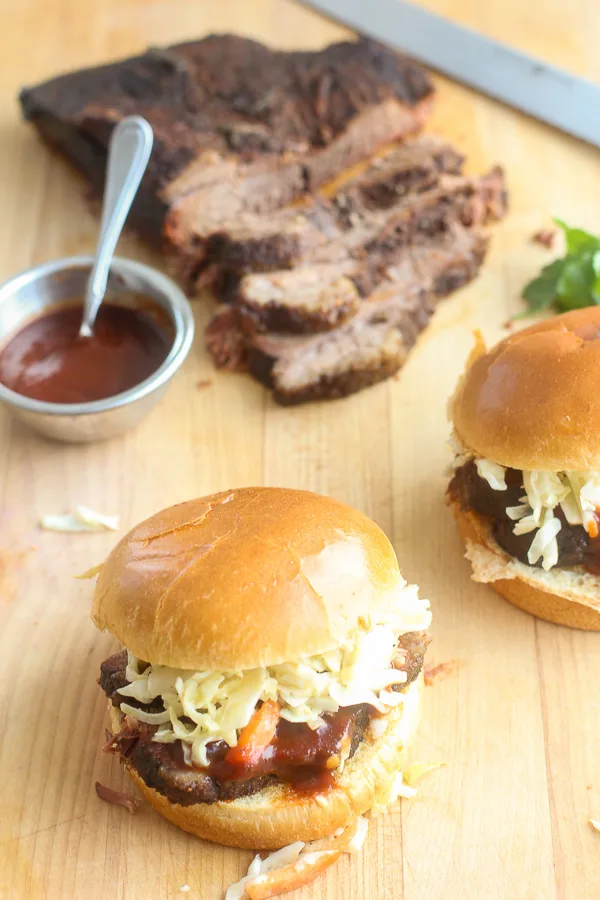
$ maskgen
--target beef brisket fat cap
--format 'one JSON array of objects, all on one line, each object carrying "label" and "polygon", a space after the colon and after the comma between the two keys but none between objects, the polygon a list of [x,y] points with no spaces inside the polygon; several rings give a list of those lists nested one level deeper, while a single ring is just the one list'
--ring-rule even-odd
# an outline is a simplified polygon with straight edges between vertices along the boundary
[{"label": "beef brisket fat cap", "polygon": [[177,190],[170,186],[182,178],[187,167],[203,157],[205,169],[211,156],[254,158],[304,153],[327,145],[346,130],[361,112],[391,99],[411,107],[433,94],[431,78],[416,63],[368,38],[336,44],[319,51],[288,52],[271,49],[258,42],[230,34],[220,34],[164,48],[152,48],[140,56],[59,76],[21,92],[20,100],[25,118],[46,126],[52,118],[61,129],[76,128],[98,158],[104,156],[113,125],[129,114],[143,114],[153,127],[156,144],[145,181],[165,191],[165,200],[191,186],[185,177]]}]

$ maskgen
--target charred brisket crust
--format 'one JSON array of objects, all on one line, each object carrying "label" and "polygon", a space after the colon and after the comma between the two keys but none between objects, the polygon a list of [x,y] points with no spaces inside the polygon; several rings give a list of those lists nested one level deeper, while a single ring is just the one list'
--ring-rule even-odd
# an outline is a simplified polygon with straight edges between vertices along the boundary
[{"label": "charred brisket crust", "polygon": [[276,780],[273,776],[260,776],[243,781],[235,781],[220,783],[208,775],[204,775],[198,771],[190,771],[190,777],[186,779],[187,772],[176,768],[165,745],[150,741],[138,741],[127,760],[127,764],[133,766],[145,783],[165,796],[170,802],[185,806],[193,805],[197,803],[212,803],[222,800],[231,800],[257,793],[270,783]]},{"label": "charred brisket crust", "polygon": [[336,44],[319,51],[286,52],[272,50],[255,41],[227,34],[163,48],[150,49],[145,54],[102,66],[66,74],[20,92],[23,116],[86,177],[96,194],[102,189],[109,136],[116,122],[127,115],[140,114],[148,118],[155,132],[155,146],[132,213],[135,226],[156,242],[161,239],[162,219],[167,208],[161,199],[166,188],[202,153],[237,157],[241,160],[264,158],[277,162],[284,154],[296,154],[305,161],[305,187],[313,189],[336,172],[342,161],[334,156],[319,165],[318,152],[333,144],[361,114],[392,98],[412,108],[434,91],[430,78],[419,65],[369,39]]},{"label": "charred brisket crust", "polygon": [[324,374],[301,390],[290,392],[278,389],[274,384],[272,374],[276,359],[265,354],[256,347],[249,347],[247,353],[248,367],[251,375],[267,387],[272,388],[275,401],[282,406],[291,406],[313,401],[328,399],[334,400],[343,398],[391,377],[400,369],[406,357],[404,353],[386,357],[374,366],[357,367],[344,372],[331,375]]},{"label": "charred brisket crust", "polygon": [[[500,547],[510,556],[527,565],[531,565],[527,554],[534,536],[534,532],[520,535],[513,534],[515,522],[506,514],[506,507],[518,505],[524,492],[522,472],[512,469],[506,469],[507,491],[496,491],[478,474],[475,462],[470,460],[455,471],[448,488],[450,497],[464,509],[468,509],[490,520],[494,538]],[[557,535],[558,553],[557,566],[564,567],[578,566],[597,561],[600,551],[600,539],[592,539],[581,525],[569,525],[559,507],[553,512],[561,521],[561,528]],[[541,567],[541,558],[533,567]]]},{"label": "charred brisket crust", "polygon": [[117,691],[128,683],[125,673],[127,662],[127,651],[123,650],[102,662],[100,676],[98,683],[114,707],[119,707],[120,702],[126,702],[131,706],[145,709],[149,712],[158,712],[164,709],[161,700],[155,700],[148,704],[144,704],[132,697],[122,697]]},{"label": "charred brisket crust", "polygon": [[305,243],[301,234],[279,232],[266,238],[260,237],[249,237],[241,241],[232,240],[227,232],[215,232],[207,241],[206,254],[208,259],[217,263],[230,275],[240,275],[247,271],[268,272],[284,268],[292,268],[301,261]]},{"label": "charred brisket crust", "polygon": [[359,298],[349,298],[344,302],[337,302],[325,312],[319,311],[310,312],[291,306],[286,306],[279,303],[256,304],[249,300],[244,301],[243,309],[239,309],[242,330],[252,333],[273,332],[284,334],[310,335],[329,331],[343,324],[358,310]]}]

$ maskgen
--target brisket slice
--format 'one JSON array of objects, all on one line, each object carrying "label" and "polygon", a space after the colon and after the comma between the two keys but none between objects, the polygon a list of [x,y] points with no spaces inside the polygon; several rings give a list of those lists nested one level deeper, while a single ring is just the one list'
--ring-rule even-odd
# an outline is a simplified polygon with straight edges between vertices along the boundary
[{"label": "brisket slice", "polygon": [[[238,778],[223,777],[229,774],[224,757],[228,748],[223,741],[210,745],[209,759],[210,767],[204,772],[184,765],[178,758],[177,745],[169,745],[153,742],[147,729],[141,728],[142,738],[132,747],[127,748],[127,763],[135,768],[146,783],[164,795],[172,802],[184,805],[230,800],[255,794],[268,785],[282,782],[298,784],[323,770],[331,776],[320,758],[312,763],[297,758],[303,749],[303,732],[308,728],[281,720],[275,744],[269,747],[256,767],[257,771],[266,770],[269,774],[255,774],[250,777]],[[339,735],[343,734],[349,742],[349,758],[355,753],[362,740],[370,719],[369,708],[364,704],[336,714],[344,720],[332,736],[331,745],[324,751],[328,758],[340,751]],[[268,756],[271,749],[276,754],[275,745],[282,741],[286,748],[288,758],[274,773]]]},{"label": "brisket slice", "polygon": [[500,219],[506,211],[506,194],[502,170],[496,167],[486,175],[476,178],[468,178],[456,176],[443,176],[437,188],[405,200],[393,213],[383,227],[364,247],[360,269],[353,278],[362,297],[367,297],[384,281],[392,264],[418,239],[432,237],[446,233],[453,222],[458,222],[466,227],[477,227]]},{"label": "brisket slice", "polygon": [[272,50],[255,41],[231,35],[213,35],[201,40],[148,51],[140,56],[64,75],[20,92],[23,116],[86,177],[96,194],[102,190],[109,136],[115,124],[127,115],[142,114],[154,128],[155,146],[130,221],[147,237],[161,243],[166,233],[176,251],[197,232],[202,234],[244,212],[262,212],[279,207],[326,182],[344,168],[370,155],[379,145],[418,130],[426,116],[433,87],[428,75],[414,62],[367,38],[336,44],[319,51],[284,52]]},{"label": "brisket slice", "polygon": [[370,296],[387,279],[391,267],[414,245],[422,246],[429,240],[447,232],[454,221],[470,227],[484,224],[503,215],[506,200],[502,173],[495,168],[487,176],[472,178],[437,173],[435,188],[411,192],[390,210],[373,212],[361,208],[357,223],[337,240],[314,254],[315,262],[286,272],[252,274],[242,277],[231,300],[239,311],[244,330],[252,332],[309,333],[329,330],[348,320],[358,311],[362,298]]},{"label": "brisket slice", "polygon": [[118,706],[118,703],[121,698],[117,691],[121,688],[125,687],[128,683],[126,675],[127,657],[127,651],[124,650],[112,655],[101,663],[100,674],[98,681],[99,685],[113,705]]},{"label": "brisket slice", "polygon": [[[389,377],[400,368],[419,334],[427,324],[439,299],[468,282],[476,275],[485,254],[487,239],[482,235],[455,222],[446,233],[422,245],[404,248],[401,261],[388,269],[388,279],[367,299],[362,301],[356,315],[338,328],[312,336],[269,333],[246,334],[235,306],[223,307],[207,329],[207,346],[217,363],[234,368],[244,362],[253,376],[273,389],[276,402],[287,405],[318,399],[342,397]],[[228,356],[227,348],[236,347],[235,356]]]},{"label": "brisket slice", "polygon": [[112,704],[118,707],[120,702],[125,700],[129,705],[144,709],[149,712],[158,712],[164,709],[162,701],[156,699],[149,704],[144,704],[132,697],[125,698],[118,694],[119,689],[126,686],[128,682],[125,672],[127,664],[127,651],[125,650],[111,656],[101,664],[100,676],[98,683]]},{"label": "brisket slice", "polygon": [[[314,197],[300,208],[284,208],[268,214],[242,212],[229,222],[222,222],[217,230],[203,236],[197,231],[191,242],[187,261],[180,247],[180,264],[185,270],[185,279],[189,285],[195,278],[202,287],[206,282],[202,261],[234,273],[259,272],[289,268],[316,256],[320,260],[334,260],[347,254],[353,244],[366,243],[386,221],[386,211],[398,205],[406,194],[431,189],[438,184],[442,173],[459,174],[464,159],[446,143],[430,136],[398,146],[383,157],[373,161],[365,171],[351,178],[330,197]],[[203,241],[203,251],[198,250]]]},{"label": "brisket slice", "polygon": [[[507,515],[506,508],[519,505],[524,494],[522,471],[510,468],[506,469],[507,490],[497,492],[478,474],[475,462],[471,459],[455,471],[449,486],[449,494],[462,508],[471,510],[491,520],[492,532],[497,543],[506,553],[527,565],[531,565],[528,560],[528,552],[534,537],[534,532],[518,535],[514,534],[515,521]],[[562,567],[583,566],[594,574],[598,574],[598,561],[600,557],[600,539],[590,537],[582,525],[569,525],[561,509],[557,507],[554,511],[555,516],[561,520],[561,528],[556,537],[559,551],[557,566]],[[534,566],[541,567],[541,558]]]},{"label": "brisket slice", "polygon": [[245,331],[252,333],[272,332],[298,334],[308,334],[331,330],[346,321],[359,311],[361,296],[352,276],[358,271],[358,263],[350,257],[335,264],[321,264],[307,265],[288,271],[260,274],[256,273],[242,277],[232,303]]}]

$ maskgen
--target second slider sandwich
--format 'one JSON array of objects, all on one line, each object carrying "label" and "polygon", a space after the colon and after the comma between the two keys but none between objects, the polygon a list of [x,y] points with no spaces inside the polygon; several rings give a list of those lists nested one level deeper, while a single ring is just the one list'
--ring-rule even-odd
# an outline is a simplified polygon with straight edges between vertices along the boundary
[{"label": "second slider sandwich", "polygon": [[477,581],[488,582],[510,601],[528,611],[561,624],[600,631],[600,308],[592,307],[560,315],[507,337],[488,352],[480,341],[457,388],[451,407],[457,456],[454,475],[449,487],[449,498]]},{"label": "second slider sandwich", "polygon": [[101,569],[93,604],[93,619],[99,628],[110,630],[126,649],[103,662],[99,683],[109,698],[113,735],[109,748],[120,755],[132,779],[154,808],[178,826],[205,839],[241,847],[275,848],[297,841],[312,841],[349,827],[362,814],[392,802],[401,790],[403,754],[418,722],[423,658],[428,641],[429,605],[401,577],[392,545],[380,529],[364,515],[331,499],[304,491],[251,488],[226,492],[174,506],[141,523],[120,541]]}]

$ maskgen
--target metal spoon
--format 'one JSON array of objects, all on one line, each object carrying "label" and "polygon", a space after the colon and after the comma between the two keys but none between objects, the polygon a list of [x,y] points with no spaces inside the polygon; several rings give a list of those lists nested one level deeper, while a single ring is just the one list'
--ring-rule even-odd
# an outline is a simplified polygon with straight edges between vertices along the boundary
[{"label": "metal spoon", "polygon": [[131,116],[121,121],[113,131],[109,145],[100,234],[94,263],[85,290],[82,322],[79,332],[80,337],[91,337],[98,310],[104,297],[112,258],[121,232],[148,162],[153,142],[152,128],[146,120],[139,116]]}]

